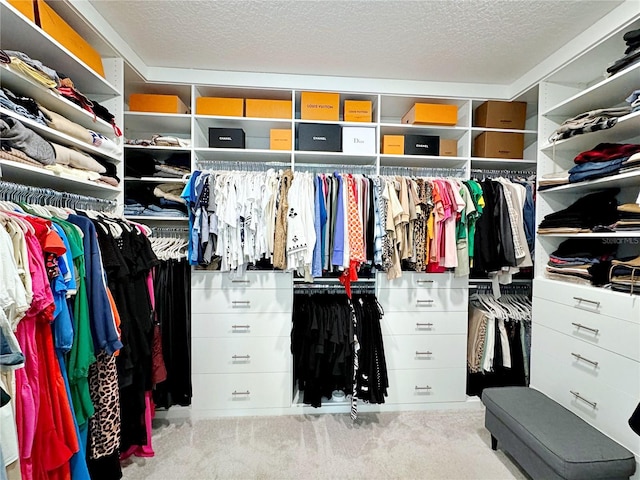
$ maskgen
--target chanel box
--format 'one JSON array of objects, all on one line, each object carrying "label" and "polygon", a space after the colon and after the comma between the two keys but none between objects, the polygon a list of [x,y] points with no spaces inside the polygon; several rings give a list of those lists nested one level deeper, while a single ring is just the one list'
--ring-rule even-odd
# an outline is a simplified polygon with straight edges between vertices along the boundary
[{"label": "chanel box", "polygon": [[209,147],[214,148],[228,148],[245,149],[245,134],[244,130],[235,128],[217,128],[211,127],[209,130]]},{"label": "chanel box", "polygon": [[359,127],[348,127],[344,126],[342,130],[342,152],[345,153],[368,154],[375,154],[376,152],[375,128]]},{"label": "chanel box", "polygon": [[404,155],[416,155],[439,156],[439,152],[440,140],[439,136],[419,135],[405,135],[404,140],[405,144],[404,149]]},{"label": "chanel box", "polygon": [[341,136],[342,130],[340,125],[303,123],[298,126],[298,150],[307,151],[316,151],[341,152],[342,143],[341,142]]}]

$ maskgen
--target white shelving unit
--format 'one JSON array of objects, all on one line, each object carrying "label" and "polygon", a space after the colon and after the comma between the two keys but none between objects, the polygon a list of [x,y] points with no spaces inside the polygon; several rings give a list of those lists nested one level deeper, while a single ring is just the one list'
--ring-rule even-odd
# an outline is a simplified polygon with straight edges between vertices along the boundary
[{"label": "white shelving unit", "polygon": [[[536,271],[534,286],[531,366],[531,386],[538,389],[632,451],[640,465],[640,438],[631,431],[627,422],[640,396],[640,300],[637,296],[586,285],[579,285],[545,278],[544,272],[551,253],[566,239],[597,241],[617,246],[619,257],[640,255],[640,231],[622,232],[536,235]],[[611,129],[579,135],[551,144],[546,140],[563,121],[589,110],[625,105],[625,99],[634,90],[640,88],[640,64],[631,66],[609,78],[603,78],[602,73],[611,63],[622,56],[625,48],[622,36],[626,31],[640,28],[639,16],[632,23],[584,53],[548,77],[540,86],[538,176],[571,169],[576,154],[591,149],[601,142],[622,143],[640,143],[640,111],[621,118]],[[633,171],[612,176],[540,190],[536,207],[537,225],[548,214],[564,209],[585,195],[608,188],[620,188],[617,198],[621,203],[635,202],[640,190],[640,171]],[[580,358],[587,358],[596,363],[583,362]]]},{"label": "white shelving unit", "polygon": [[[101,76],[6,1],[0,1],[0,40],[3,50],[20,51],[71,78],[76,88],[90,99],[98,102],[107,108],[115,117],[116,124],[123,125],[122,111],[123,61],[118,58],[102,58],[106,79]],[[16,94],[31,97],[45,107],[90,130],[95,131],[117,142],[113,126],[42,85],[3,64],[0,68],[0,85]],[[41,187],[47,187],[67,192],[122,201],[122,188],[80,179],[72,175],[54,173],[49,170],[6,160],[0,160],[0,177],[6,181]],[[118,153],[112,154],[20,115],[6,108],[0,107],[0,113],[16,119],[46,139],[84,152],[115,165],[118,177],[123,176],[122,147]]]}]

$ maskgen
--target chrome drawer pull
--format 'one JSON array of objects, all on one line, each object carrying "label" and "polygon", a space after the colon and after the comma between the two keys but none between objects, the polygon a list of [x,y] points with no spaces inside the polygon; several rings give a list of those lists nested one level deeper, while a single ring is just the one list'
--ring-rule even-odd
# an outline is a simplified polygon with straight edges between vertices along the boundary
[{"label": "chrome drawer pull", "polygon": [[250,301],[248,300],[242,300],[240,301],[236,300],[231,302],[233,303],[231,304],[236,305],[249,305],[250,303]]},{"label": "chrome drawer pull", "polygon": [[583,302],[592,304],[599,308],[600,305],[600,301],[595,301],[578,297],[573,297],[573,299],[579,302]]},{"label": "chrome drawer pull", "polygon": [[232,280],[232,283],[244,283],[248,284],[252,281],[245,279],[238,279],[236,280]]},{"label": "chrome drawer pull", "polygon": [[434,280],[419,279],[415,281],[419,284],[428,283],[434,283]]},{"label": "chrome drawer pull", "polygon": [[416,327],[418,328],[423,327],[432,327],[433,325],[433,323],[416,323]]},{"label": "chrome drawer pull", "polygon": [[431,351],[419,352],[421,351],[416,351],[416,355],[432,355],[432,352]]},{"label": "chrome drawer pull", "polygon": [[232,325],[232,329],[249,329],[250,327],[250,325]]},{"label": "chrome drawer pull", "polygon": [[431,300],[418,300],[415,302],[419,305],[420,304],[429,304],[434,303],[434,300],[430,299]]},{"label": "chrome drawer pull", "polygon": [[430,390],[433,388],[428,385],[424,387],[415,386],[415,391],[426,390]]},{"label": "chrome drawer pull", "polygon": [[575,353],[572,352],[571,355],[572,355],[578,360],[582,360],[593,365],[595,367],[597,367],[599,363],[600,362],[593,361],[586,358],[579,354]]},{"label": "chrome drawer pull", "polygon": [[232,393],[233,396],[242,395],[250,395],[250,391],[247,390],[246,392],[238,392],[234,390]]},{"label": "chrome drawer pull", "polygon": [[584,329],[592,332],[597,335],[599,333],[599,329],[595,329],[590,327],[588,327],[579,323],[572,322],[572,326],[573,325],[579,329]]},{"label": "chrome drawer pull", "polygon": [[576,399],[579,399],[590,405],[592,408],[596,409],[597,407],[597,402],[592,402],[586,399],[579,394],[579,392],[575,392],[570,390],[570,393],[576,397]]},{"label": "chrome drawer pull", "polygon": [[250,355],[234,355],[233,354],[232,359],[237,360],[246,360],[250,359]]}]

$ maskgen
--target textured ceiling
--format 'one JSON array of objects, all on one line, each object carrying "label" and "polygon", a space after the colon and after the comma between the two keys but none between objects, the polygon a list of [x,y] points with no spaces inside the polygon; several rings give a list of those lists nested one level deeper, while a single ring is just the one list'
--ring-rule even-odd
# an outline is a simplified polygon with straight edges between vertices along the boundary
[{"label": "textured ceiling", "polygon": [[230,71],[341,76],[432,81],[510,84],[620,4],[622,0],[435,0],[410,1],[390,0],[383,1],[223,0],[208,1],[89,0],[92,4],[148,66],[187,68]]}]

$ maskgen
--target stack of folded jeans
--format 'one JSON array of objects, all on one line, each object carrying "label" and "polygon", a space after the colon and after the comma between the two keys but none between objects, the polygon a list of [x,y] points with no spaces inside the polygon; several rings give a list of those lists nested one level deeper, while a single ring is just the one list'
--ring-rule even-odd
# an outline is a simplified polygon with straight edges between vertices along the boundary
[{"label": "stack of folded jeans", "polygon": [[551,254],[545,272],[545,278],[584,285],[602,285],[608,282],[609,267],[617,249],[617,245],[606,242],[601,239],[568,239],[561,243],[556,251]]},{"label": "stack of folded jeans", "polygon": [[[135,187],[127,188],[125,192],[125,201],[124,214],[130,216],[143,216],[166,217],[184,218],[188,217],[188,211],[184,200],[179,195],[183,187],[179,182],[175,184],[145,185],[135,185]],[[178,195],[174,194],[178,191]]]},{"label": "stack of folded jeans", "polygon": [[576,166],[569,170],[569,182],[574,183],[618,174],[623,167],[629,167],[628,163],[633,155],[640,152],[640,144],[624,144],[602,143],[597,145],[592,149],[581,153],[576,156],[574,160]]},{"label": "stack of folded jeans", "polygon": [[538,234],[563,233],[583,233],[590,232],[597,227],[608,227],[616,222],[618,217],[617,208],[618,203],[615,197],[621,191],[617,188],[593,193],[581,198],[565,209],[545,216],[538,228]]}]

